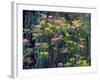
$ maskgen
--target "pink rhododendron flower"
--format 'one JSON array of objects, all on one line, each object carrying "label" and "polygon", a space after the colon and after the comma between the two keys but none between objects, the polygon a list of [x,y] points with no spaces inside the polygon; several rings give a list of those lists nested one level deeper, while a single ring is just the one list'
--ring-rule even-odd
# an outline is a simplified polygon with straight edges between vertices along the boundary
[{"label": "pink rhododendron flower", "polygon": [[48,18],[47,20],[49,23],[53,22],[51,21],[53,20]]},{"label": "pink rhododendron flower", "polygon": [[40,46],[42,44],[40,43],[35,43],[35,46]]},{"label": "pink rhododendron flower", "polygon": [[55,41],[62,39],[63,38],[53,38],[50,40]]},{"label": "pink rhododendron flower", "polygon": [[23,39],[23,43],[28,43],[28,39]]},{"label": "pink rhododendron flower", "polygon": [[76,64],[80,64],[80,61],[76,61]]},{"label": "pink rhododendron flower", "polygon": [[54,17],[50,15],[50,16],[47,17],[50,19],[52,19]]},{"label": "pink rhododendron flower", "polygon": [[64,50],[68,50],[67,46],[65,49],[64,47]]},{"label": "pink rhododendron flower", "polygon": [[77,28],[76,26],[72,25],[71,24],[70,28],[73,29],[73,30]]},{"label": "pink rhododendron flower", "polygon": [[65,65],[62,63],[58,63],[58,67],[63,67]]},{"label": "pink rhododendron flower", "polygon": [[60,19],[55,19],[55,24],[60,25],[62,22]]}]

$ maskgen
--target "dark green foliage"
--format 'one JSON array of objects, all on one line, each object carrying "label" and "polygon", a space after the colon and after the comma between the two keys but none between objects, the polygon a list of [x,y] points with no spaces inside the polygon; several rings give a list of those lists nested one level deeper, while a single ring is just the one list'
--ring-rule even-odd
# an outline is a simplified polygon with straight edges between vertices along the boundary
[{"label": "dark green foliage", "polygon": [[91,46],[91,27],[90,23],[91,19],[91,15],[88,13],[70,13],[52,12],[33,11],[28,11],[24,10],[23,13],[23,69],[46,68],[65,67],[69,67],[86,66],[90,66],[91,64],[91,50],[90,52]]}]

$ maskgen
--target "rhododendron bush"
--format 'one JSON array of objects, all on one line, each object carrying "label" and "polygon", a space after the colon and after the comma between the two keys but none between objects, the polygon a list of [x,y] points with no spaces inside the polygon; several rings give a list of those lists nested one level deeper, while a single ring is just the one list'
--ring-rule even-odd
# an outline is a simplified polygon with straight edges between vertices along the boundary
[{"label": "rhododendron bush", "polygon": [[90,45],[91,39],[90,41],[91,35],[90,36],[91,30],[91,15],[88,13],[78,13],[62,12],[36,11],[24,10],[23,13],[23,69],[32,69],[45,68],[49,68],[68,67],[75,67],[90,66],[91,64],[91,54],[90,49],[91,49]]}]

